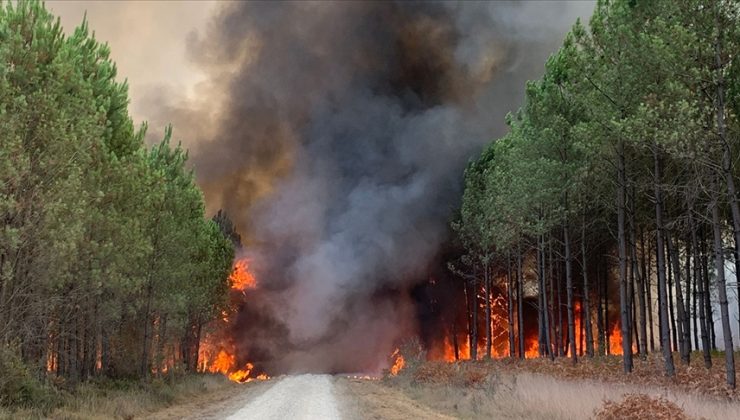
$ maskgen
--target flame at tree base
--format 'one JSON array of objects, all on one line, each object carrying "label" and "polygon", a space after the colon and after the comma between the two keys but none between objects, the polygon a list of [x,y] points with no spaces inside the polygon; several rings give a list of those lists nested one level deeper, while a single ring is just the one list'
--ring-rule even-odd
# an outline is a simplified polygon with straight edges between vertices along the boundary
[{"label": "flame at tree base", "polygon": [[[253,363],[248,362],[241,366],[237,365],[236,351],[228,338],[223,333],[227,331],[232,322],[233,313],[225,310],[221,319],[216,321],[216,331],[212,334],[206,334],[201,344],[199,354],[199,368],[200,372],[221,373],[233,382],[245,383],[257,380],[266,380],[270,377],[263,372],[253,377],[255,368]],[[257,287],[257,280],[249,270],[249,261],[245,259],[239,259],[234,262],[233,271],[229,278],[229,284],[232,292],[231,297],[232,304],[243,302],[246,297],[246,292]]]}]

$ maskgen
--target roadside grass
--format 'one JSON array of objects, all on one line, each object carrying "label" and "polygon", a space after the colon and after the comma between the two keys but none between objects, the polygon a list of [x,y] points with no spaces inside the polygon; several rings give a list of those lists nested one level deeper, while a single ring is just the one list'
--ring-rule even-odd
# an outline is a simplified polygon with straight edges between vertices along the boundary
[{"label": "roadside grass", "polygon": [[[724,387],[722,355],[718,355],[711,370],[704,369],[702,359],[693,358],[693,367],[682,366],[676,359],[677,378],[668,378],[661,374],[661,358],[652,356],[645,360],[635,360],[635,371],[629,375],[621,373],[621,359],[617,356],[582,360],[575,366],[567,359],[552,361],[538,359],[521,361],[508,359],[484,361],[436,362],[413,362],[414,369],[404,369],[396,376],[385,376],[383,383],[401,391],[414,400],[433,409],[455,417],[475,419],[481,418],[584,419],[600,414],[598,418],[623,418],[627,406],[636,414],[633,418],[647,418],[643,415],[659,409],[660,404],[673,404],[689,418],[740,418],[740,399],[737,392]],[[614,417],[608,415],[612,412],[616,413]]]},{"label": "roadside grass", "polygon": [[181,403],[203,395],[217,392],[236,385],[222,375],[206,374],[191,374],[189,375],[173,375],[147,382],[123,380],[111,380],[95,379],[81,384],[71,390],[65,390],[49,386],[47,390],[52,396],[49,404],[41,404],[37,401],[32,401],[0,407],[0,419],[39,419],[50,418],[63,420],[100,419],[129,419],[140,418],[169,406]]}]

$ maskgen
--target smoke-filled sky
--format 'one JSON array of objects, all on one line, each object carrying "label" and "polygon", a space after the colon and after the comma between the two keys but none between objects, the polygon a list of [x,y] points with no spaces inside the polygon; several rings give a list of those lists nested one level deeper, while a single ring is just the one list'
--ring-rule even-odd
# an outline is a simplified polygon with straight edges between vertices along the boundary
[{"label": "smoke-filled sky", "polygon": [[130,79],[133,117],[149,121],[153,137],[160,134],[164,125],[173,122],[175,136],[191,149],[191,163],[204,190],[209,211],[224,208],[244,234],[260,282],[259,325],[244,316],[245,337],[234,337],[245,356],[263,354],[273,371],[317,370],[334,371],[378,369],[377,354],[387,353],[396,340],[415,329],[402,296],[388,290],[407,290],[424,273],[445,237],[449,218],[459,199],[463,166],[489,141],[504,133],[504,115],[520,105],[526,80],[540,77],[546,57],[553,52],[577,17],[587,17],[593,8],[592,2],[347,2],[174,3],[170,2],[102,3],[49,3],[68,29],[81,19],[84,8],[99,39],[109,41],[122,76]]}]

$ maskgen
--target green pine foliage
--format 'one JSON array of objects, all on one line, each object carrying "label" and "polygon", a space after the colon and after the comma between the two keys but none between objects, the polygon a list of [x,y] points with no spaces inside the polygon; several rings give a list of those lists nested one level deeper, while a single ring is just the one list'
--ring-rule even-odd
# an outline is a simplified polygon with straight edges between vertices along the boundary
[{"label": "green pine foliage", "polygon": [[[0,3],[0,226],[0,355],[14,354],[24,365],[19,376],[72,384],[94,376],[143,377],[160,374],[163,369],[180,370],[197,365],[182,363],[182,342],[195,323],[199,325],[219,315],[226,305],[229,273],[234,255],[232,243],[221,232],[215,222],[206,219],[203,197],[186,165],[187,151],[170,143],[171,129],[167,130],[162,142],[148,149],[143,142],[146,125],[136,129],[128,113],[128,85],[116,80],[116,66],[110,59],[108,46],[95,40],[84,21],[70,36],[65,36],[59,23],[38,0]],[[12,384],[4,384],[0,390],[14,389]]]},{"label": "green pine foliage", "polygon": [[[495,263],[503,273],[509,257],[520,247],[534,269],[534,255],[543,248],[540,238],[556,249],[553,258],[546,261],[563,280],[561,288],[565,297],[566,227],[575,260],[588,261],[584,267],[575,264],[575,299],[584,302],[581,274],[598,275],[603,283],[614,273],[613,285],[625,284],[624,308],[630,336],[634,326],[647,322],[635,296],[646,293],[646,287],[656,287],[658,267],[670,264],[655,258],[657,230],[678,250],[669,261],[680,261],[680,272],[673,275],[676,300],[669,302],[682,317],[680,296],[694,296],[707,263],[703,249],[710,254],[708,272],[712,271],[711,225],[719,225],[723,247],[736,250],[738,230],[736,184],[740,155],[740,90],[740,6],[731,0],[650,1],[634,0],[599,0],[589,25],[575,24],[560,48],[546,63],[542,79],[527,83],[525,106],[508,117],[510,133],[491,143],[465,173],[465,189],[459,218],[452,225],[467,253],[468,273],[481,272],[482,255],[498,255]],[[603,310],[595,305],[601,285],[590,285],[591,312]],[[656,191],[662,193],[661,208],[662,223],[656,220]],[[531,284],[543,273],[536,269],[525,272]],[[711,221],[711,204],[719,206],[719,221]],[[712,290],[718,290],[720,305],[725,284],[711,283]],[[728,354],[728,383],[734,387],[734,375]],[[687,316],[674,335],[689,330]],[[544,345],[567,346],[567,337]],[[642,353],[648,348],[645,336],[638,336]],[[654,293],[646,311],[656,306]],[[725,334],[725,346],[732,346],[732,338]],[[667,372],[672,374],[672,361],[666,360]],[[631,370],[631,359],[625,361],[625,371]],[[667,319],[660,326],[668,333]],[[620,260],[626,267],[619,275]],[[707,292],[698,299],[709,299]]]}]

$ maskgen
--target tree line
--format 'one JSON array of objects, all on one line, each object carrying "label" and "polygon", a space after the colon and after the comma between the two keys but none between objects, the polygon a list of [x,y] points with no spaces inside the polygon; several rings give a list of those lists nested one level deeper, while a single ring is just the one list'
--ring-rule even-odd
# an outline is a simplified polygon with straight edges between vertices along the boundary
[{"label": "tree line", "polygon": [[234,255],[233,228],[223,214],[211,221],[205,218],[204,198],[186,164],[187,152],[170,141],[172,129],[168,127],[161,142],[148,148],[143,141],[147,125],[136,128],[128,112],[128,84],[116,81],[116,68],[107,45],[95,41],[85,21],[66,37],[58,21],[37,0],[0,3],[0,243],[0,359],[17,358],[37,378],[56,376],[72,383],[99,375],[121,378],[144,378],[170,370],[195,370],[200,327],[227,308],[228,279]]},{"label": "tree line", "polygon": [[[569,355],[575,364],[579,355],[591,356],[608,353],[609,325],[619,325],[624,372],[633,370],[633,354],[642,357],[657,349],[662,351],[666,375],[674,375],[673,351],[677,351],[682,363],[689,364],[692,350],[702,350],[705,367],[711,367],[710,350],[717,348],[713,320],[720,319],[728,385],[735,387],[733,342],[726,269],[740,272],[740,211],[736,186],[740,153],[740,3],[728,0],[615,0],[598,2],[588,25],[577,22],[566,36],[561,48],[546,61],[543,78],[527,83],[524,107],[506,117],[510,128],[506,135],[492,142],[466,169],[464,197],[452,228],[465,253],[449,263],[454,272],[462,274],[475,309],[482,299],[489,317],[492,283],[501,278],[508,292],[509,354],[524,357],[523,302],[531,288],[536,294],[539,355],[553,357]],[[490,322],[469,322],[472,358],[477,357],[475,344],[484,334],[490,356]],[[620,303],[617,319],[609,319],[610,296]],[[582,325],[584,339],[577,340],[576,321]],[[717,294],[719,313],[714,313],[711,294]],[[479,325],[488,325],[482,334]]]}]

